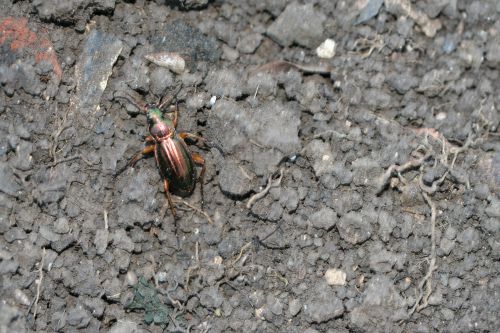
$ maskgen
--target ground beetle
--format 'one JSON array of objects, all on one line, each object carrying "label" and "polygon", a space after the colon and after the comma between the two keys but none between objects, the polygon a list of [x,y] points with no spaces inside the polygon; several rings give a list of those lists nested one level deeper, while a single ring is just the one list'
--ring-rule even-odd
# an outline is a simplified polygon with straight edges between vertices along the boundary
[{"label": "ground beetle", "polygon": [[[223,155],[224,153],[220,146],[197,135],[186,132],[177,132],[176,128],[178,116],[178,111],[177,106],[171,106],[171,111],[165,114],[161,111],[165,106],[170,105],[176,93],[169,98],[165,98],[160,104],[147,104],[139,103],[130,96],[115,94],[115,98],[123,98],[129,101],[146,114],[150,135],[146,137],[146,147],[134,155],[125,167],[117,172],[117,176],[128,167],[134,166],[144,155],[148,155],[153,153],[163,181],[165,195],[174,218],[176,220],[176,211],[171,198],[170,193],[183,197],[189,196],[194,191],[196,180],[200,181],[200,185],[203,205],[203,181],[205,170],[205,160],[201,155],[188,149],[186,142],[194,143],[203,148],[217,148]],[[195,166],[196,164],[202,168],[198,178]]]}]

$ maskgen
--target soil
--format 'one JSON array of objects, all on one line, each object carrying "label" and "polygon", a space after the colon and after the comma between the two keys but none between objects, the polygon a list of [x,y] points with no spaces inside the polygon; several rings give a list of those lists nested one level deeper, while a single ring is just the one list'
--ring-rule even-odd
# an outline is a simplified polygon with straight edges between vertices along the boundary
[{"label": "soil", "polygon": [[[365,0],[361,1],[159,1],[82,0],[4,1],[0,15],[0,332],[494,332],[500,328],[500,142],[499,138],[500,74],[500,5],[496,0],[470,1]],[[175,106],[178,110],[177,133],[187,131],[206,139],[190,142],[189,150],[205,157],[203,196],[199,182],[191,196],[173,197],[177,218],[168,207],[160,172],[152,155],[127,168],[127,161],[144,148],[148,121],[140,106],[168,99],[164,110],[169,118]]]}]

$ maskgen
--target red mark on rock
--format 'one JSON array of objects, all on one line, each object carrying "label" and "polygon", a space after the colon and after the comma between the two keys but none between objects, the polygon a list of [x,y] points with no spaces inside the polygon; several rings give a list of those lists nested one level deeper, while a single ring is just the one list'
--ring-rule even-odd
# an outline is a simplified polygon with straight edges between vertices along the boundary
[{"label": "red mark on rock", "polygon": [[1,21],[0,22],[0,46],[6,43],[10,43],[10,48],[13,52],[24,49],[34,55],[35,61],[37,63],[45,61],[51,64],[58,79],[61,79],[62,75],[62,70],[58,60],[51,41],[46,37],[47,33],[37,33],[29,29],[28,24],[28,20],[25,18],[20,18],[8,17]]}]

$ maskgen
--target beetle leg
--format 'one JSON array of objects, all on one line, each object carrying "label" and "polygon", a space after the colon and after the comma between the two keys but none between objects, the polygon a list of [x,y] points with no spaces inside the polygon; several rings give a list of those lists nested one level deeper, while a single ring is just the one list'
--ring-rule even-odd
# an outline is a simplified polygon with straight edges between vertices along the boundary
[{"label": "beetle leg", "polygon": [[200,166],[201,166],[201,171],[198,180],[200,182],[201,198],[201,203],[203,209],[204,201],[204,193],[203,189],[205,170],[206,170],[205,161],[203,157],[199,154],[195,152],[191,152],[191,155],[194,163]]},{"label": "beetle leg", "polygon": [[177,103],[176,105],[172,107],[173,111],[173,117],[172,121],[175,129],[177,127],[178,115],[178,108]]},{"label": "beetle leg", "polygon": [[[133,167],[143,156],[151,153],[155,150],[155,146],[150,144],[147,146],[142,150],[136,153],[125,166],[118,170],[114,176],[115,178],[119,175],[129,167]],[[149,143],[148,139],[149,137],[145,140]]]},{"label": "beetle leg", "polygon": [[163,180],[164,186],[165,196],[166,196],[169,206],[170,209],[174,218],[175,221],[176,217],[176,210],[173,204],[169,190],[169,184],[167,179],[165,179]]},{"label": "beetle leg", "polygon": [[225,154],[221,146],[214,142],[206,139],[200,136],[187,132],[179,132],[179,134],[178,134],[181,138],[187,142],[186,140],[194,141],[197,146],[201,148],[215,148],[224,156]]}]

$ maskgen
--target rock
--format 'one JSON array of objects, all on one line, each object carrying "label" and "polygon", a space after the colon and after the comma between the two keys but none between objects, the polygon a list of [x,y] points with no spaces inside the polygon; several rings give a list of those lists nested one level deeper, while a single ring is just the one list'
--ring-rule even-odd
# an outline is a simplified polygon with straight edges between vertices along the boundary
[{"label": "rock", "polygon": [[476,69],[480,67],[484,60],[484,50],[476,44],[476,41],[472,40],[463,40],[460,44],[458,50],[458,54],[461,59],[465,62],[467,66],[470,66]]},{"label": "rock", "polygon": [[3,302],[0,302],[0,332],[11,332],[22,333],[26,332],[26,322],[23,315],[21,311],[15,307],[11,306],[7,303]]},{"label": "rock", "polygon": [[359,16],[355,22],[356,25],[364,23],[377,15],[381,7],[384,2],[384,0],[369,0],[361,11],[359,15]]},{"label": "rock", "polygon": [[488,207],[486,207],[485,212],[489,217],[496,218],[500,218],[500,200],[494,198]]},{"label": "rock", "polygon": [[252,190],[252,181],[244,174],[242,170],[233,160],[229,159],[224,159],[220,168],[220,172],[218,178],[221,191],[226,195],[232,198],[240,199],[245,197],[249,195]]},{"label": "rock", "polygon": [[27,141],[21,140],[19,144],[16,148],[16,157],[13,164],[15,168],[24,171],[30,170],[32,167],[32,158],[31,154],[33,151],[33,145],[32,143]]},{"label": "rock", "polygon": [[304,315],[306,320],[311,323],[322,323],[341,316],[344,312],[344,307],[341,301],[330,288],[330,287],[325,284],[321,284],[315,292],[311,292],[311,295],[303,306]]},{"label": "rock", "polygon": [[346,274],[344,271],[337,269],[333,268],[329,268],[325,273],[324,277],[328,285],[339,285],[341,286],[346,285]]},{"label": "rock", "polygon": [[69,222],[67,218],[63,217],[59,218],[58,218],[54,226],[54,232],[61,234],[65,234],[69,232],[70,230]]},{"label": "rock", "polygon": [[282,188],[281,193],[279,200],[282,205],[289,212],[293,212],[297,209],[299,202],[299,196],[298,192],[294,189],[289,187],[284,187],[286,188]]},{"label": "rock", "polygon": [[376,275],[370,280],[366,289],[363,294],[364,298],[362,304],[354,308],[350,314],[350,320],[356,329],[363,331],[385,331],[407,316],[406,304],[404,300],[396,290],[392,282],[389,277],[381,275]]},{"label": "rock", "polygon": [[217,286],[212,286],[202,290],[199,296],[201,305],[208,308],[213,309],[217,308],[221,306],[223,302],[223,298],[220,292],[219,291]]},{"label": "rock", "polygon": [[419,83],[419,79],[415,76],[412,75],[408,72],[404,73],[401,73],[389,75],[387,79],[387,83],[400,94],[404,95],[407,92],[411,89],[417,87]]},{"label": "rock", "polygon": [[206,79],[206,88],[208,92],[212,95],[220,96],[225,97],[230,97],[234,99],[240,97],[242,94],[242,87],[241,80],[239,75],[236,71],[229,69],[221,69],[217,70],[214,70],[209,73]]},{"label": "rock", "polygon": [[487,62],[492,66],[490,67],[498,68],[500,64],[500,37],[497,35],[496,37],[489,40],[488,43],[486,51],[486,58]]},{"label": "rock", "polygon": [[480,248],[481,246],[481,239],[479,231],[473,227],[469,227],[462,232],[458,235],[457,239],[462,245],[462,246],[466,252],[471,252]]},{"label": "rock", "polygon": [[69,247],[76,242],[74,235],[70,234],[62,236],[56,241],[51,242],[51,248],[58,253],[60,253]]},{"label": "rock", "polygon": [[119,248],[115,248],[113,252],[114,260],[114,264],[117,270],[123,273],[127,271],[129,267],[130,263],[130,253],[126,251]]},{"label": "rock", "polygon": [[302,304],[299,299],[293,299],[289,301],[289,308],[288,310],[289,314],[293,317],[297,315],[300,311],[302,307]]},{"label": "rock", "polygon": [[134,243],[130,237],[128,237],[127,232],[123,229],[117,229],[113,234],[111,238],[115,247],[126,251],[130,253],[134,250]]},{"label": "rock", "polygon": [[328,38],[316,49],[316,53],[319,58],[331,59],[335,56],[336,44],[336,42],[332,39]]},{"label": "rock", "polygon": [[165,25],[162,31],[157,32],[152,39],[152,43],[156,51],[169,52],[178,52],[182,49],[182,54],[185,59],[190,59],[190,63],[188,60],[188,67],[194,67],[196,63],[201,61],[214,62],[218,61],[220,54],[217,41],[214,38],[205,36],[200,30],[186,23],[185,21],[178,19],[169,24]]},{"label": "rock", "polygon": [[272,295],[268,295],[266,299],[266,304],[269,309],[273,314],[277,316],[281,316],[283,312],[283,305],[278,298]]},{"label": "rock", "polygon": [[336,155],[334,155],[331,147],[329,143],[318,140],[312,140],[306,147],[306,155],[309,159],[313,161],[312,163],[315,174],[318,177],[325,174],[331,174],[334,170],[334,163]]},{"label": "rock", "polygon": [[371,237],[372,233],[372,226],[367,216],[362,215],[361,213],[354,212],[350,212],[345,215],[341,217],[340,221],[337,224],[337,228],[341,237],[347,242],[351,244],[358,244],[362,243]]},{"label": "rock", "polygon": [[98,118],[94,116],[98,110],[102,94],[106,87],[108,79],[112,72],[112,68],[120,53],[123,47],[121,40],[104,32],[96,30],[92,30],[88,36],[75,68],[76,92],[76,104],[75,108],[83,116],[78,118],[87,128],[92,128],[97,124]]},{"label": "rock", "polygon": [[77,305],[77,306],[68,310],[68,315],[66,319],[68,324],[71,326],[75,326],[77,328],[83,328],[87,327],[89,323],[91,318],[87,311],[81,305]]},{"label": "rock", "polygon": [[209,0],[183,0],[178,2],[182,3],[181,4],[183,9],[187,10],[194,9],[200,9],[204,7],[208,4]]},{"label": "rock", "polygon": [[96,248],[96,252],[99,256],[100,255],[104,254],[107,248],[108,244],[109,231],[106,229],[97,229],[96,232],[94,239],[94,244]]},{"label": "rock", "polygon": [[249,34],[244,34],[242,38],[238,41],[237,46],[236,46],[238,51],[242,53],[250,54],[254,53],[257,48],[258,48],[262,41],[263,37],[260,33],[251,33]]},{"label": "rock", "polygon": [[56,242],[60,240],[61,239],[61,235],[54,232],[52,226],[50,225],[41,225],[39,229],[39,233],[42,237],[51,242]]},{"label": "rock", "polygon": [[326,19],[326,15],[315,9],[312,3],[301,5],[295,2],[289,4],[279,16],[267,29],[267,34],[274,40],[281,45],[286,47],[292,45],[294,42],[305,47],[312,48],[320,43],[323,36],[323,23]]},{"label": "rock", "polygon": [[390,240],[390,236],[393,230],[397,225],[397,222],[395,218],[386,211],[384,210],[385,211],[381,211],[378,218],[379,228],[378,232],[380,237],[384,242],[388,242]]},{"label": "rock", "polygon": [[330,208],[325,207],[312,214],[309,219],[312,225],[317,228],[327,230],[329,230],[335,226],[338,220],[338,218],[336,212]]},{"label": "rock", "polygon": [[112,326],[108,332],[109,333],[134,333],[145,332],[138,327],[138,324],[132,321],[127,321],[129,320],[123,321],[119,320]]},{"label": "rock", "polygon": [[4,235],[5,240],[9,243],[11,243],[17,240],[22,240],[27,238],[27,236],[25,232],[22,228],[16,227],[11,227]]},{"label": "rock", "polygon": [[373,271],[386,273],[391,271],[396,264],[400,270],[402,268],[405,261],[405,257],[404,254],[400,254],[392,252],[385,250],[379,250],[375,249],[374,253],[370,255],[369,262],[370,260],[370,267]]},{"label": "rock", "polygon": [[161,96],[165,93],[166,89],[170,87],[174,84],[174,80],[172,75],[170,71],[166,68],[162,67],[156,67],[151,71],[150,78],[151,82],[150,87],[152,93],[157,96]]},{"label": "rock", "polygon": [[0,190],[4,193],[15,197],[21,194],[20,192],[22,188],[16,181],[17,177],[15,177],[11,168],[8,164],[4,162],[0,162]]},{"label": "rock", "polygon": [[298,135],[298,127],[300,123],[300,113],[298,109],[289,105],[285,105],[276,101],[269,101],[254,109],[245,109],[235,102],[222,100],[215,104],[215,114],[224,125],[224,129],[232,129],[223,134],[223,147],[233,147],[237,144],[248,145],[248,139],[252,139],[261,145],[270,148],[275,148],[285,154],[289,154],[296,153],[300,147],[300,143]]},{"label": "rock", "polygon": [[9,260],[2,260],[0,263],[0,274],[2,275],[12,273],[10,274],[16,273],[19,267],[19,262],[15,259],[11,259]]}]

